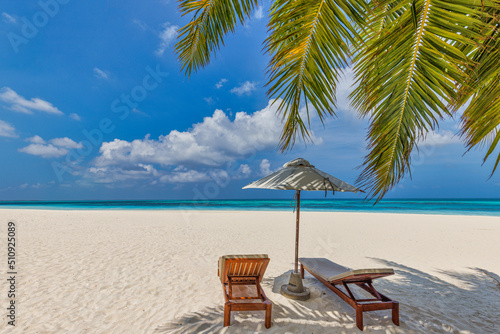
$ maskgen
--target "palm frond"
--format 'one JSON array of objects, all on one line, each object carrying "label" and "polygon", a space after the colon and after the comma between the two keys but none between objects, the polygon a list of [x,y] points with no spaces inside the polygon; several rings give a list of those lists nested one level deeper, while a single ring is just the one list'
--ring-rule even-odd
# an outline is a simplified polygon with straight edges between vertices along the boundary
[{"label": "palm frond", "polygon": [[280,142],[281,149],[285,150],[293,146],[298,132],[303,139],[310,139],[309,130],[309,112],[307,108],[307,125],[300,114],[300,107],[303,102],[307,107],[309,103],[314,107],[322,123],[325,115],[334,115],[335,97],[335,91],[341,69],[346,66],[350,52],[348,43],[356,43],[358,33],[352,23],[364,20],[360,13],[364,12],[364,2],[360,0],[356,1],[342,0],[337,1],[317,0],[275,0],[271,8],[269,27],[270,34],[265,43],[265,49],[272,57],[268,68],[269,78],[267,85],[269,86],[268,95],[280,102],[278,110],[282,115],[285,122]]},{"label": "palm frond", "polygon": [[223,38],[229,32],[233,32],[238,24],[243,24],[245,20],[249,18],[255,7],[258,6],[258,0],[181,0],[179,3],[179,8],[183,16],[189,14],[194,14],[190,22],[179,30],[178,41],[176,45],[176,50],[181,67],[185,74],[189,76],[200,68],[205,66],[209,63],[211,55],[215,53],[224,43]]},{"label": "palm frond", "polygon": [[482,24],[476,17],[482,10],[471,1],[461,0],[450,2],[443,0],[415,0],[411,2],[398,0],[382,0],[377,3],[373,10],[373,15],[367,26],[377,26],[376,22],[384,22],[379,30],[371,29],[363,36],[364,41],[355,58],[355,74],[358,85],[351,95],[352,104],[359,110],[362,115],[369,116],[371,122],[367,138],[369,152],[364,161],[364,168],[358,180],[361,185],[369,189],[369,196],[380,199],[410,171],[411,154],[418,140],[424,137],[428,131],[436,128],[438,120],[451,113],[447,106],[456,98],[456,84],[464,82],[464,70],[470,63],[468,56],[454,45],[458,42],[465,44],[474,44],[474,39],[481,36],[469,27]]},{"label": "palm frond", "polygon": [[[496,149],[500,140],[500,0],[495,7],[484,9],[481,18],[485,23],[481,32],[486,38],[479,41],[479,46],[475,48],[463,48],[471,51],[475,66],[468,70],[468,80],[460,87],[459,96],[454,106],[456,110],[466,103],[470,101],[461,118],[462,125],[461,134],[464,139],[469,150],[477,146],[488,146],[483,162],[487,160]],[[493,175],[500,162],[500,153],[499,151],[491,173]]]}]

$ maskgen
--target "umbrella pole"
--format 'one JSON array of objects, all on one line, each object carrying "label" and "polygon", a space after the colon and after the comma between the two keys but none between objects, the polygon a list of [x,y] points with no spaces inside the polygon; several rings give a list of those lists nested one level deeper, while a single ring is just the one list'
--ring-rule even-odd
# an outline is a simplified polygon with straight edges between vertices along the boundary
[{"label": "umbrella pole", "polygon": [[298,273],[298,257],[299,237],[299,230],[300,210],[300,190],[297,190],[296,195],[297,201],[297,205],[296,224],[296,231],[295,250],[295,273]]},{"label": "umbrella pole", "polygon": [[295,255],[295,265],[294,272],[290,276],[289,283],[281,286],[281,292],[285,297],[290,298],[296,300],[300,300],[304,301],[310,299],[310,290],[303,286],[301,275],[298,271],[298,256],[299,234],[300,207],[300,190],[296,190],[296,195],[297,205],[296,226]]}]

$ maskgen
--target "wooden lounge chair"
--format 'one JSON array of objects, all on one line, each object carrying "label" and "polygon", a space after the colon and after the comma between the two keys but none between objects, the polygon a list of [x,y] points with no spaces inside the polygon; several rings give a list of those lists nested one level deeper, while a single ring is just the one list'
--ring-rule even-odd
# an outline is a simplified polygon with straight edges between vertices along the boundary
[{"label": "wooden lounge chair", "polygon": [[[226,255],[219,258],[219,268],[218,272],[223,288],[225,300],[224,311],[224,327],[229,326],[231,311],[240,311],[265,310],[265,327],[270,329],[271,323],[271,314],[272,304],[264,293],[260,284],[266,269],[270,260],[266,254],[260,255]],[[255,286],[256,292],[254,295],[237,296],[233,294],[233,286],[237,285],[250,286]],[[242,302],[242,300],[256,300],[253,302]],[[260,302],[255,301],[260,299]]]},{"label": "wooden lounge chair", "polygon": [[[325,258],[298,258],[301,265],[301,275],[304,279],[304,269],[310,273],[355,309],[356,313],[356,324],[359,329],[363,331],[363,312],[378,310],[392,309],[392,320],[394,324],[399,326],[399,303],[390,299],[382,294],[376,291],[372,284],[372,280],[378,278],[394,274],[394,270],[389,268],[377,269],[371,269],[351,270],[335,263]],[[367,299],[357,299],[349,287],[348,284],[354,284],[370,293],[375,298]],[[343,286],[345,292],[337,287],[338,286]]]}]

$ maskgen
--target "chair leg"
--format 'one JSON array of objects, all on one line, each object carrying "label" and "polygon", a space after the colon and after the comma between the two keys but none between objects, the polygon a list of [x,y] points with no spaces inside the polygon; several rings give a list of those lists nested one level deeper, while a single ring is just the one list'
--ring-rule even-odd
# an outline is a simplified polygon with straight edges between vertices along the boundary
[{"label": "chair leg", "polygon": [[230,326],[230,318],[231,308],[230,303],[226,303],[224,306],[224,327]]},{"label": "chair leg", "polygon": [[269,302],[265,302],[266,306],[265,315],[265,326],[266,328],[270,328],[271,326],[271,320],[272,308],[272,304]]},{"label": "chair leg", "polygon": [[301,263],[300,270],[300,274],[302,279],[304,279],[304,273],[305,275],[304,268],[304,267]]},{"label": "chair leg", "polygon": [[392,316],[392,320],[395,325],[399,326],[399,303],[397,302],[393,302]]},{"label": "chair leg", "polygon": [[361,307],[358,306],[355,308],[356,312],[356,324],[359,329],[359,330],[363,331],[363,311]]}]

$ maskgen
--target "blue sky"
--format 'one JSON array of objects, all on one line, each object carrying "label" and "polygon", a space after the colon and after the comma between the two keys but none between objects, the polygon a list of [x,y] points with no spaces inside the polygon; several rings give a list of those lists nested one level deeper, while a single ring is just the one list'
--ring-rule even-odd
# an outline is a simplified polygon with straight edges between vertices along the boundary
[{"label": "blue sky", "polygon": [[[304,157],[321,169],[350,183],[355,183],[365,154],[367,121],[358,119],[346,99],[352,79],[350,68],[339,86],[337,119],[328,119],[324,127],[313,117],[314,144],[298,142],[292,151],[282,154],[276,149],[282,123],[265,93],[267,59],[261,48],[266,35],[266,2],[245,25],[226,38],[226,47],[219,51],[209,66],[188,78],[181,73],[174,51],[176,30],[187,23],[188,17],[182,19],[173,0],[127,1],[40,0],[3,2],[0,15],[0,153],[2,157],[0,187],[0,200],[61,199],[187,199],[289,198],[292,192],[240,189],[244,185],[278,168],[284,163],[297,157]],[[407,177],[388,194],[387,198],[497,198],[500,190],[500,173],[488,179],[492,163],[481,166],[483,151],[467,152],[457,136],[457,121],[450,119],[442,123],[438,132],[429,134],[413,157],[412,178]],[[335,198],[364,198],[358,194],[338,194]],[[307,198],[322,198],[324,193],[307,193]]]}]

